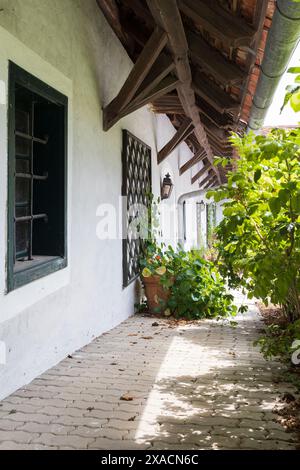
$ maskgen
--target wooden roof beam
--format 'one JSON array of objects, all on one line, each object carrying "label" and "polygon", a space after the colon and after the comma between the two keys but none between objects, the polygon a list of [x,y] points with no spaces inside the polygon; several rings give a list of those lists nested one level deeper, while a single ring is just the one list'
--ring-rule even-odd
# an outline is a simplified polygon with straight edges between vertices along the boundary
[{"label": "wooden roof beam", "polygon": [[193,184],[207,171],[211,168],[210,164],[208,163],[207,163],[192,177],[191,182]]},{"label": "wooden roof beam", "polygon": [[213,166],[213,155],[203,126],[201,122],[199,112],[195,102],[195,94],[192,85],[192,77],[189,60],[189,50],[181,16],[178,7],[176,0],[167,0],[163,1],[157,0],[147,0],[147,4],[157,24],[167,32],[169,40],[169,46],[175,63],[177,75],[181,83],[178,89],[178,94],[184,110],[186,114],[192,121],[195,129],[194,132],[201,146],[206,150],[208,160],[219,178],[218,169]]},{"label": "wooden roof beam", "polygon": [[104,108],[103,119],[103,127],[105,131],[109,130],[119,119],[119,115],[124,108],[129,104],[145,79],[152,66],[167,43],[168,38],[166,33],[160,28],[156,27],[150,38],[146,44],[142,52],[133,67],[126,81],[115,99]]},{"label": "wooden roof beam", "polygon": [[213,36],[219,40],[228,47],[232,47],[235,48],[243,46],[250,46],[255,34],[255,29],[248,25],[244,19],[240,17],[237,17],[220,6],[217,1],[197,0],[179,0],[179,8],[186,16],[194,21],[197,26],[201,26]]},{"label": "wooden roof beam", "polygon": [[225,86],[243,82],[247,75],[235,64],[226,59],[223,54],[222,54],[208,44],[201,36],[190,31],[187,32],[187,37],[193,62],[200,66],[200,68],[216,79],[220,83]]},{"label": "wooden roof beam", "polygon": [[206,156],[206,152],[202,149],[201,149],[193,155],[193,157],[180,167],[179,172],[180,175],[184,174],[185,172],[191,168],[196,164],[202,161]]},{"label": "wooden roof beam", "polygon": [[158,163],[160,163],[181,143],[193,132],[194,132],[194,126],[191,120],[187,118],[186,118],[170,141],[159,151],[158,156]]}]

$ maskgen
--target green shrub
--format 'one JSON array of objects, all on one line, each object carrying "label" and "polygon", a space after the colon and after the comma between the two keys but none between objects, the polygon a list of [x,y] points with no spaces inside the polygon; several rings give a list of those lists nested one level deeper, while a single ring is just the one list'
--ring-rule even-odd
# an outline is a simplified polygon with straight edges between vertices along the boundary
[{"label": "green shrub", "polygon": [[274,357],[278,357],[284,361],[290,362],[293,351],[292,347],[294,340],[300,340],[300,320],[298,320],[292,323],[291,323],[284,327],[281,325],[275,324],[269,325],[266,329],[266,333],[254,343],[260,346],[261,351],[266,359],[270,359]]},{"label": "green shrub", "polygon": [[[171,262],[168,271],[174,280],[171,286],[171,294],[167,305],[170,310],[178,318],[183,317],[189,319],[224,317],[237,314],[237,309],[233,303],[233,296],[227,293],[226,285],[214,264],[203,259],[197,251],[185,252],[181,250],[176,252],[169,248],[166,253]],[[162,284],[166,283],[167,287],[169,286],[169,278],[167,274],[162,280]]]},{"label": "green shrub", "polygon": [[[213,196],[216,202],[225,199],[224,210],[224,218],[217,228],[219,259],[221,272],[229,281],[229,285],[233,287],[244,286],[247,290],[250,297],[260,298],[266,305],[270,299],[272,303],[281,305],[291,322],[300,317],[300,139],[300,129],[288,131],[274,129],[268,136],[257,136],[250,134],[241,137],[234,135],[231,140],[241,158],[237,160],[235,171],[228,174],[228,183],[216,191],[210,192],[207,196]],[[220,159],[220,163],[227,164],[227,159]]]},{"label": "green shrub", "polygon": [[165,307],[178,318],[196,319],[205,318],[224,317],[236,314],[237,310],[234,304],[232,295],[228,294],[224,281],[213,263],[203,259],[197,250],[186,252],[179,247],[176,252],[171,246],[163,252],[163,262],[166,267],[166,271],[161,277],[161,283],[166,289],[170,289],[171,296]]},{"label": "green shrub", "polygon": [[170,297],[167,303],[164,307],[166,311],[178,318],[194,319],[226,317],[237,313],[237,309],[233,303],[233,296],[228,294],[226,285],[214,264],[202,258],[200,251],[196,250],[186,252],[179,247],[175,251],[171,246],[167,247],[153,243],[147,247],[146,257],[140,260],[141,270],[142,277],[148,277],[156,275],[160,275],[160,282],[165,289],[170,291]]}]

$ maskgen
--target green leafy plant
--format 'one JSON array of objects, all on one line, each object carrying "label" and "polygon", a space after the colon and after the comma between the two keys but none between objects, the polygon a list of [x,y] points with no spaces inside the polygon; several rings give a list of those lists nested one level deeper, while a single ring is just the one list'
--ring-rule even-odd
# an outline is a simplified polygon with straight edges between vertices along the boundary
[{"label": "green leafy plant", "polygon": [[[222,273],[227,278],[231,287],[245,286],[250,296],[259,298],[267,305],[270,299],[272,303],[281,305],[291,322],[300,317],[300,141],[300,129],[288,131],[274,129],[268,136],[257,136],[250,134],[240,137],[234,134],[230,140],[240,155],[235,171],[228,174],[228,183],[218,190],[209,193],[207,197],[214,197],[215,202],[225,200],[223,213],[224,218],[216,230],[218,239],[217,246],[219,253],[219,266]],[[219,159],[219,163],[226,165],[227,159]]]},{"label": "green leafy plant", "polygon": [[[186,252],[179,246],[175,249],[171,246],[166,247],[163,243],[157,241],[159,233],[159,211],[158,207],[159,201],[155,201],[151,196],[152,205],[150,209],[149,218],[152,222],[148,229],[148,237],[144,242],[143,255],[140,260],[141,273],[143,278],[147,278],[158,275],[160,283],[164,289],[170,291],[170,296],[164,308],[165,315],[174,314],[177,318],[198,319],[203,318],[224,317],[237,314],[237,309],[233,303],[233,297],[228,292],[224,281],[213,263],[203,259],[201,250],[193,250]],[[138,311],[145,311],[145,304],[136,307]],[[157,311],[161,310],[159,305]]]},{"label": "green leafy plant", "polygon": [[292,345],[295,340],[300,340],[300,320],[296,320],[295,322],[289,324],[284,327],[282,325],[274,324],[268,326],[264,335],[255,342],[255,345],[259,345],[260,348],[263,354],[266,359],[270,359],[274,357],[278,357],[282,360],[286,362],[291,362],[291,356],[293,352]]},{"label": "green leafy plant", "polygon": [[294,81],[294,85],[288,85],[286,88],[286,93],[285,95],[283,104],[281,108],[281,113],[283,110],[287,105],[289,103],[292,108],[295,112],[299,112],[300,110],[300,67],[290,67],[287,72],[292,74],[296,74],[295,80]]},{"label": "green leafy plant", "polygon": [[[228,294],[226,286],[222,278],[214,264],[203,259],[197,251],[184,252],[182,249],[177,252],[172,251],[172,258],[171,267],[169,270],[172,274],[174,281],[172,284],[170,297],[168,301],[168,306],[171,312],[178,318],[196,319],[205,318],[224,317],[237,314],[237,309],[233,303],[233,299],[232,295]],[[167,282],[169,278],[166,276],[162,278],[162,283]],[[170,258],[170,248],[166,253]]]}]

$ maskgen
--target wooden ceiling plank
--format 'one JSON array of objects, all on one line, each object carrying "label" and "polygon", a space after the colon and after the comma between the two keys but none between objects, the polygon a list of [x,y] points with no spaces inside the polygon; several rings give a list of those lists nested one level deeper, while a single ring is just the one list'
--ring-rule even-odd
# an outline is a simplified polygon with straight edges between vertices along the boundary
[{"label": "wooden ceiling plank", "polygon": [[104,108],[103,119],[103,127],[106,132],[112,126],[115,118],[130,102],[146,77],[152,66],[167,43],[167,35],[161,28],[156,27],[154,31],[136,62],[123,86],[115,99]]},{"label": "wooden ceiling plank", "polygon": [[[176,67],[176,71],[181,84],[178,88],[178,95],[181,101],[184,110],[186,114],[193,122],[195,130],[195,134],[200,144],[206,151],[209,162],[213,167],[213,155],[203,126],[201,122],[199,112],[195,100],[195,94],[192,87],[192,77],[189,60],[189,49],[181,17],[176,0],[161,1],[157,0],[147,0],[147,4],[157,24],[168,33],[169,45],[174,61]],[[218,175],[218,169],[214,166],[214,170]]]},{"label": "wooden ceiling plank", "polygon": [[202,161],[206,156],[206,152],[202,149],[193,155],[193,157],[180,167],[179,172],[180,175],[184,174],[185,172],[191,168],[196,164]]},{"label": "wooden ceiling plank", "polygon": [[211,166],[207,163],[192,177],[191,182],[193,185],[204,173],[209,170]]},{"label": "wooden ceiling plank", "polygon": [[220,83],[225,86],[228,86],[237,83],[241,83],[246,77],[246,73],[244,72],[235,64],[226,59],[223,54],[222,54],[212,47],[200,36],[191,31],[187,31],[187,39],[189,44],[192,60],[205,71],[216,79]]},{"label": "wooden ceiling plank", "polygon": [[192,119],[186,118],[181,125],[177,131],[171,139],[158,153],[158,163],[160,163],[182,142],[194,131],[194,126],[191,120]]},{"label": "wooden ceiling plank", "polygon": [[252,42],[255,32],[254,28],[247,24],[243,18],[235,16],[223,8],[215,1],[208,2],[203,0],[179,0],[179,8],[186,16],[194,21],[197,26],[201,26],[213,36],[221,41],[227,46],[236,48],[242,46],[249,46]]}]

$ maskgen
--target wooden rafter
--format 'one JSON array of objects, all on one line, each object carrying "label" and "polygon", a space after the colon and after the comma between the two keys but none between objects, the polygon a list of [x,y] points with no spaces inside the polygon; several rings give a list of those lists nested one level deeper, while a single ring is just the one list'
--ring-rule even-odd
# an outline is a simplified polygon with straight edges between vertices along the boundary
[{"label": "wooden rafter", "polygon": [[143,20],[148,27],[153,27],[153,19],[149,13],[147,9],[140,0],[123,0],[123,2]]},{"label": "wooden rafter", "polygon": [[198,106],[202,121],[207,119],[213,124],[219,128],[224,129],[232,129],[233,124],[233,120],[232,116],[226,113],[220,113],[211,106],[204,100],[197,96],[197,106]]},{"label": "wooden rafter", "polygon": [[201,149],[193,155],[193,157],[180,167],[179,172],[180,175],[184,174],[185,172],[191,168],[196,164],[202,161],[206,156],[206,152],[202,149]]},{"label": "wooden rafter", "polygon": [[205,100],[214,108],[220,113],[229,112],[238,112],[240,104],[236,101],[227,93],[220,87],[210,80],[203,74],[199,72],[196,72],[193,78],[193,86],[195,93]]},{"label": "wooden rafter", "polygon": [[106,19],[115,32],[115,33],[122,43],[130,41],[129,37],[123,30],[120,19],[119,15],[119,11],[115,0],[97,0],[98,5],[103,13]]},{"label": "wooden rafter", "polygon": [[145,79],[137,91],[135,96],[131,102],[133,106],[135,101],[141,101],[145,97],[165,78],[172,72],[174,71],[175,67],[174,63],[171,57],[165,54],[161,53],[161,54],[157,59],[153,65]]},{"label": "wooden rafter", "polygon": [[160,163],[182,142],[194,131],[194,126],[191,120],[192,119],[186,118],[181,125],[177,131],[171,139],[158,153],[158,163]]},{"label": "wooden rafter", "polygon": [[160,83],[153,87],[149,87],[148,94],[144,96],[144,92],[140,97],[140,95],[135,98],[123,111],[121,111],[118,117],[119,119],[135,111],[157,99],[167,94],[176,89],[179,85],[179,80],[175,77],[170,76],[163,79]]},{"label": "wooden rafter", "polygon": [[216,175],[213,175],[210,171],[207,176],[202,180],[199,183],[199,188],[203,187],[203,186],[211,180],[211,178],[215,176]]},{"label": "wooden rafter", "polygon": [[179,114],[184,115],[184,111],[183,109],[180,101],[177,94],[176,95],[172,94],[168,94],[163,96],[152,102],[152,110],[154,113],[175,114]]},{"label": "wooden rafter", "polygon": [[[118,95],[104,110],[104,126],[107,130],[121,118],[149,103],[153,112],[167,114],[176,130],[180,127],[185,117],[190,118],[195,126],[194,132],[184,139],[194,156],[179,169],[181,175],[200,161],[205,165],[213,162],[214,155],[232,156],[232,148],[228,141],[229,131],[243,132],[242,119],[247,120],[247,114],[250,103],[248,96],[252,94],[256,80],[256,74],[253,67],[257,67],[264,47],[264,37],[262,33],[264,27],[269,28],[273,12],[269,0],[247,0],[245,9],[245,0],[153,0],[96,0],[105,17],[135,64],[132,71]],[[153,48],[148,48],[155,31],[160,30],[165,37],[164,45],[156,55],[156,43],[152,42]],[[216,167],[211,170],[211,176],[218,173],[218,181],[223,181],[226,171]],[[145,59],[147,46],[150,60]],[[153,52],[157,57],[150,58]],[[144,61],[144,67],[138,66]]]},{"label": "wooden rafter", "polygon": [[200,119],[199,111],[196,105],[195,98],[195,94],[192,87],[192,77],[189,59],[189,52],[188,45],[181,17],[176,0],[168,0],[164,1],[154,0],[147,0],[147,4],[157,24],[167,32],[169,40],[169,46],[175,63],[177,75],[181,83],[178,89],[178,94],[184,110],[187,117],[191,119],[194,125],[194,131],[201,146],[206,150],[208,159],[217,175],[219,171],[213,165],[213,155],[203,126]]},{"label": "wooden rafter", "polygon": [[201,26],[213,36],[218,39],[224,44],[229,47],[250,46],[251,43],[255,34],[255,30],[242,19],[231,14],[219,5],[217,1],[195,0],[179,0],[179,6],[181,11],[188,17],[194,21],[197,25]]},{"label": "wooden rafter", "polygon": [[119,114],[130,102],[137,92],[160,53],[167,43],[167,35],[161,28],[156,27],[154,31],[135,64],[123,86],[115,99],[104,108],[104,121],[103,126],[106,131],[112,127],[119,119]]},{"label": "wooden rafter", "polygon": [[211,166],[207,163],[192,177],[191,182],[192,184],[196,182],[205,172],[209,170]]},{"label": "wooden rafter", "polygon": [[204,190],[207,189],[208,189],[213,186],[217,183],[217,179],[216,177],[212,177],[208,182],[203,188]]},{"label": "wooden rafter", "polygon": [[245,79],[246,75],[237,65],[227,59],[219,52],[208,44],[201,36],[190,31],[187,31],[187,38],[189,45],[192,58],[195,63],[203,70],[213,77],[220,83],[226,86],[241,82]]}]

